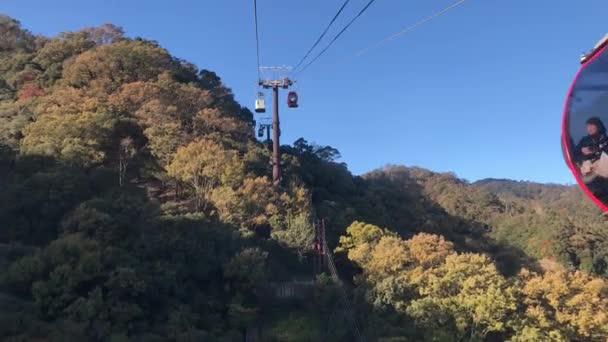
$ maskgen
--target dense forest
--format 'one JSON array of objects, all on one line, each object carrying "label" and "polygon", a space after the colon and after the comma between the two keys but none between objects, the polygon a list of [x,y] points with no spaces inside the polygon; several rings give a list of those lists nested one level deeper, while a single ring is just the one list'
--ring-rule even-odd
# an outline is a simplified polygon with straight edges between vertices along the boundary
[{"label": "dense forest", "polygon": [[[437,173],[420,168],[390,165],[358,177],[351,174],[335,148],[310,143],[303,138],[281,147],[284,176],[278,189],[272,186],[269,145],[254,138],[255,121],[252,112],[235,101],[234,95],[217,74],[175,57],[153,40],[129,37],[117,26],[107,24],[48,37],[32,34],[15,19],[0,14],[0,341],[244,341],[350,341],[360,333],[371,341],[608,341],[608,222],[576,187],[491,179],[470,183],[449,173]],[[327,237],[342,282],[323,274],[314,276],[311,258],[316,220],[327,219]],[[273,286],[300,283],[306,291],[282,298],[272,295]]]}]

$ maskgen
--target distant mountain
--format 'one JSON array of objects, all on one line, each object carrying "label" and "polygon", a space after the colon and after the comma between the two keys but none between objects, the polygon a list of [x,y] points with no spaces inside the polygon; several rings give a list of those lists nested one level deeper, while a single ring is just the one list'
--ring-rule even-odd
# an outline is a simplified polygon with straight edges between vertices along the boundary
[{"label": "distant mountain", "polygon": [[[516,249],[537,260],[545,259],[557,261],[568,267],[585,270],[604,275],[608,274],[608,227],[598,208],[575,186],[495,179],[486,179],[471,183],[459,178],[452,173],[437,173],[423,168],[390,165],[363,175],[359,187],[365,191],[361,199],[352,204],[359,213],[359,219],[394,230],[407,237],[420,232],[438,233],[448,237],[464,250],[499,254],[508,253],[502,258],[510,263],[517,257]],[[512,252],[498,251],[498,246],[508,247]]]},{"label": "distant mountain", "polygon": [[557,200],[565,193],[572,194],[577,191],[575,186],[564,185],[549,183],[542,183],[527,181],[517,181],[506,179],[487,178],[471,183],[475,186],[502,196],[509,195],[529,199],[540,199],[552,201]]},{"label": "distant mountain", "polygon": [[545,259],[556,260],[568,267],[581,269],[608,276],[608,225],[600,211],[577,186],[573,186],[501,179],[485,179],[472,183],[467,183],[460,179],[446,174],[427,173],[417,181],[423,183],[431,199],[452,215],[485,224],[490,237],[500,242],[519,248],[538,260]]}]

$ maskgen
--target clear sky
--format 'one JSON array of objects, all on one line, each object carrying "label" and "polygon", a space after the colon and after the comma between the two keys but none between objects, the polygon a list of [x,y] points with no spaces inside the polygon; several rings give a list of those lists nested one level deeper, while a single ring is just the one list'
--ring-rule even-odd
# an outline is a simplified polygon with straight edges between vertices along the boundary
[{"label": "clear sky", "polygon": [[[356,52],[409,25],[449,5],[455,0],[377,0],[322,58],[297,78],[301,107],[296,110],[281,108],[282,143],[290,143],[299,137],[338,148],[352,172],[359,174],[389,163],[421,166],[438,171],[451,171],[469,180],[491,177],[565,183],[575,182],[563,160],[559,141],[562,109],[566,92],[577,69],[580,54],[588,50],[607,31],[608,0],[467,0],[463,5],[413,32],[361,56],[356,56]],[[0,12],[14,17],[33,32],[49,35],[108,22],[122,26],[128,34],[156,40],[176,56],[192,61],[200,67],[216,71],[244,105],[253,106],[256,74],[252,0],[113,0],[93,1],[71,0],[0,0]],[[295,64],[311,45],[341,4],[343,0],[258,0],[262,65]],[[352,0],[329,37],[361,9],[368,0]],[[285,93],[279,103],[286,104]]]}]

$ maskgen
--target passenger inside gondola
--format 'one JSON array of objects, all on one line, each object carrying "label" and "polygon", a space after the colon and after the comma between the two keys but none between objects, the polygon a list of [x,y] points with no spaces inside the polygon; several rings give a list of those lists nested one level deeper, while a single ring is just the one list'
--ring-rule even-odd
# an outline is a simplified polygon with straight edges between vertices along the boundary
[{"label": "passenger inside gondola", "polygon": [[579,153],[581,161],[596,161],[600,159],[602,152],[608,153],[608,138],[606,135],[606,129],[600,118],[596,117],[592,117],[586,121],[586,127],[587,135],[581,139],[576,149],[577,153]]},{"label": "passenger inside gondola", "polygon": [[600,118],[596,117],[592,117],[586,121],[586,129],[587,135],[583,137],[575,149],[577,162],[578,161],[582,178],[591,192],[597,197],[605,203],[608,203],[608,138],[605,126]]}]

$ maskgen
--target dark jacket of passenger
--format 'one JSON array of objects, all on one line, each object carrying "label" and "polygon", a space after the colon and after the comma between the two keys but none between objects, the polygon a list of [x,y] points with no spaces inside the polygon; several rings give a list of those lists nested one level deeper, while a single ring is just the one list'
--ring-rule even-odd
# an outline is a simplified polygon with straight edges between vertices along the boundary
[{"label": "dark jacket of passenger", "polygon": [[[592,161],[597,161],[601,156],[602,152],[608,153],[608,138],[606,129],[601,119],[597,117],[592,117],[587,120],[586,125],[595,125],[597,128],[597,133],[593,135],[588,135],[583,137],[575,149],[575,162]],[[592,153],[585,155],[581,150],[586,147],[591,150]]]},{"label": "dark jacket of passenger", "polygon": [[[608,137],[604,134],[598,134],[594,136],[584,136],[576,147],[576,151],[579,158],[579,161],[583,161],[587,160],[594,161],[599,159],[602,152],[608,153]],[[582,148],[588,147],[593,153],[586,155],[582,153]]]}]

